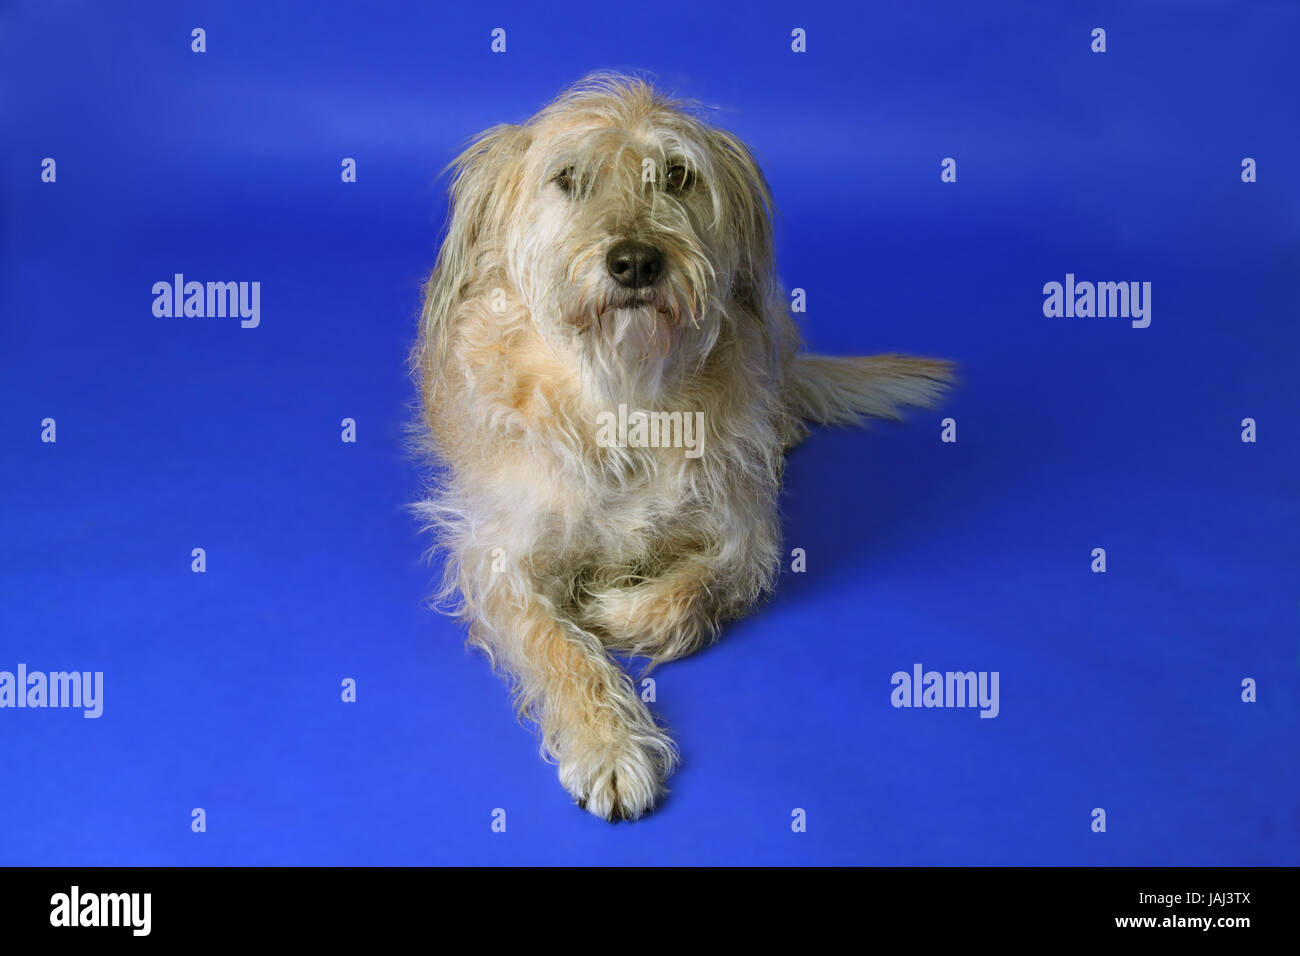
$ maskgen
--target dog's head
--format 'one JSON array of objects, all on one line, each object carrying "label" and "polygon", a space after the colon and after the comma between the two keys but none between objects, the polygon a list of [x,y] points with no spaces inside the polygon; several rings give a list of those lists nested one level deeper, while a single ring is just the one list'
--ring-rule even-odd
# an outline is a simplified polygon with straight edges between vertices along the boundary
[{"label": "dog's head", "polygon": [[742,141],[702,120],[696,107],[664,97],[640,79],[599,74],[579,82],[523,125],[495,127],[482,135],[453,163],[451,222],[426,303],[425,334],[447,335],[445,326],[465,290],[489,275],[500,276],[547,336],[580,349],[600,378],[613,390],[653,395],[668,368],[684,368],[708,355],[727,321],[765,319],[774,290],[769,191],[760,170]]}]

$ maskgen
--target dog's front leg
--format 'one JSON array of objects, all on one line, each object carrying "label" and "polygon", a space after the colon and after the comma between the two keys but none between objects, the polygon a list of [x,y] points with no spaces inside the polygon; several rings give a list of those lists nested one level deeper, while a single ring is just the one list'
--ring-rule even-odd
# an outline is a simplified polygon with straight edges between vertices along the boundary
[{"label": "dog's front leg", "polygon": [[624,586],[607,586],[590,590],[582,609],[582,620],[596,630],[610,649],[647,657],[656,663],[677,660],[714,641],[723,622],[744,613],[767,592],[777,572],[779,557],[779,528],[774,507],[765,507],[763,495],[744,495],[744,504],[717,510],[732,517],[700,539],[673,542],[669,549],[677,554],[676,560],[654,575]]},{"label": "dog's front leg", "polygon": [[716,635],[719,623],[719,584],[713,563],[706,558],[691,556],[680,561],[667,571],[627,587],[610,587],[593,592],[583,609],[583,619],[597,629],[610,649],[649,658],[656,662],[670,661],[688,655],[711,641]]},{"label": "dog's front leg", "polygon": [[538,723],[545,751],[558,762],[560,781],[587,811],[608,820],[635,819],[651,809],[665,791],[664,781],[677,762],[675,744],[656,724],[635,690],[630,677],[609,657],[597,638],[561,618],[548,600],[534,589],[498,587],[482,603],[477,638],[514,677],[519,711]]}]

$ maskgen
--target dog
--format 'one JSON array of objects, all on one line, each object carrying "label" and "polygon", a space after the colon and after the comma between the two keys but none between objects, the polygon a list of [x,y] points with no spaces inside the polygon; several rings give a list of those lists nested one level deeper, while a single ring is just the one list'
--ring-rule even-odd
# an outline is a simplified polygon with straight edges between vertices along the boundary
[{"label": "dog", "polygon": [[411,366],[422,395],[421,431],[439,469],[418,509],[445,553],[442,597],[468,625],[470,639],[511,682],[518,715],[540,731],[541,750],[579,805],[604,820],[636,819],[656,806],[679,759],[677,746],[651,714],[615,655],[647,658],[653,667],[711,644],[723,623],[750,610],[771,591],[782,556],[777,501],[787,451],[808,434],[808,423],[855,424],[866,416],[898,420],[900,406],[933,406],[953,377],[951,362],[894,355],[831,357],[806,354],[775,273],[770,187],[749,149],[734,135],[710,123],[699,104],[673,99],[642,77],[603,73],[587,76],[521,125],[497,125],[477,137],[451,165],[449,226],[427,285]]}]

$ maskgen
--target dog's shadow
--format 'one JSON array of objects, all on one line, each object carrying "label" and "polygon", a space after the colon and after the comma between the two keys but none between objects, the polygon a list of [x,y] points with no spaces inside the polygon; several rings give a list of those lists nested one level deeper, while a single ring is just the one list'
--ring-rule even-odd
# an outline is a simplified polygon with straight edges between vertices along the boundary
[{"label": "dog's shadow", "polygon": [[[917,426],[872,421],[867,428],[816,428],[800,446],[788,453],[780,500],[783,541],[781,568],[769,600],[737,620],[724,622],[719,642],[700,649],[693,657],[711,653],[732,634],[743,631],[770,606],[813,601],[823,591],[844,587],[847,570],[865,580],[878,557],[908,548],[922,549],[938,526],[947,534],[962,534],[954,518],[953,489],[970,486],[972,457],[964,449],[941,444],[936,438],[905,435],[901,429]],[[655,671],[644,658],[615,655],[632,673],[642,677]],[[923,520],[926,509],[943,509],[944,520]],[[802,551],[801,571],[795,568]]]},{"label": "dog's shadow", "polygon": [[818,429],[788,456],[780,502],[783,536],[783,557],[772,603],[803,602],[829,587],[843,587],[846,573],[869,574],[879,555],[920,546],[912,537],[931,534],[937,522],[923,519],[926,509],[952,509],[950,489],[963,482],[969,457],[933,439],[902,435],[898,424],[873,422],[868,430],[837,428]]}]

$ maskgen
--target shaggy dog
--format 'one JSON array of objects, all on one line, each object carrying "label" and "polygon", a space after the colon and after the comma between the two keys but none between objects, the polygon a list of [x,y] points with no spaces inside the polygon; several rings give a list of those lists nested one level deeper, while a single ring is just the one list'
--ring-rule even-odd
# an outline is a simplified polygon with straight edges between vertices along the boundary
[{"label": "shaggy dog", "polygon": [[891,355],[836,358],[804,354],[774,270],[770,190],[743,142],[701,118],[699,107],[669,99],[638,78],[599,74],[579,82],[525,124],[496,126],[478,137],[453,163],[449,228],[427,287],[412,365],[421,383],[429,448],[444,467],[421,510],[446,553],[444,591],[469,626],[470,638],[512,682],[519,714],[539,727],[544,755],[557,761],[561,782],[583,807],[605,820],[635,819],[653,807],[677,761],[676,746],[650,713],[612,652],[668,662],[710,643],[722,622],[746,612],[771,589],[781,559],[778,496],[786,451],[807,435],[806,422],[855,424],[864,416],[898,418],[897,406],[931,406],[951,376],[948,362]]}]

